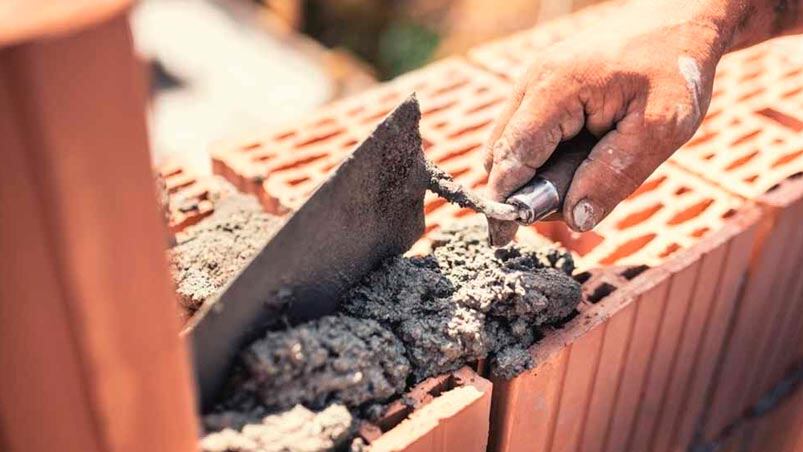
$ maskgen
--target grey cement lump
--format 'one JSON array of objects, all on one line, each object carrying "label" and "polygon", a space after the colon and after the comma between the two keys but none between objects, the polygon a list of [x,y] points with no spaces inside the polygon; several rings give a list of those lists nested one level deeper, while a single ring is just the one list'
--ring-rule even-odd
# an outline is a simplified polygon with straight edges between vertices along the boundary
[{"label": "grey cement lump", "polygon": [[188,314],[192,314],[203,302],[217,294],[250,260],[265,244],[275,229],[279,227],[281,219],[264,212],[255,197],[233,193],[221,198],[216,204],[214,214],[175,236],[177,244],[169,253],[170,268],[182,306]]},{"label": "grey cement lump", "polygon": [[235,428],[227,427],[220,431],[209,434],[201,440],[200,449],[205,452],[309,452],[333,450],[345,444],[353,432],[355,422],[350,412],[342,405],[334,404],[319,412],[314,412],[300,405],[284,412],[264,417],[260,422],[246,424]]},{"label": "grey cement lump", "polygon": [[422,257],[395,257],[384,262],[381,267],[369,275],[344,298],[341,309],[350,315],[375,320],[391,329],[403,342],[417,380],[454,370],[474,360],[489,357],[494,375],[510,378],[533,365],[526,348],[538,339],[538,326],[559,320],[569,315],[580,301],[580,285],[570,277],[573,267],[570,255],[553,249],[541,251],[514,244],[494,249],[487,244],[485,229],[478,225],[449,232],[435,244],[433,254]]},{"label": "grey cement lump", "polygon": [[230,391],[218,412],[258,413],[262,410],[286,409],[300,403],[312,409],[320,409],[332,403],[341,403],[352,409],[367,404],[386,401],[404,390],[411,369],[401,342],[389,331],[374,321],[338,315],[325,317],[282,331],[268,333],[241,352],[239,367],[234,373],[230,382]]}]

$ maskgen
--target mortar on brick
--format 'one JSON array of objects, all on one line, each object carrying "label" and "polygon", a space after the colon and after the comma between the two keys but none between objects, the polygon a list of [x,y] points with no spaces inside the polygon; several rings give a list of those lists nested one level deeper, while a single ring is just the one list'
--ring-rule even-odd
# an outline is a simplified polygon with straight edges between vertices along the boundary
[{"label": "mortar on brick", "polygon": [[250,344],[241,352],[239,361],[228,382],[222,402],[215,410],[215,419],[228,412],[245,413],[256,420],[272,410],[286,409],[300,403],[312,409],[320,409],[332,403],[341,403],[352,409],[363,408],[367,413],[374,402],[386,402],[404,390],[411,370],[402,343],[390,332],[375,321],[343,316],[327,316],[281,331],[269,332],[262,338]]},{"label": "mortar on brick", "polygon": [[538,326],[558,320],[572,313],[580,299],[580,285],[569,276],[574,267],[571,256],[553,249],[538,250],[515,244],[495,249],[487,245],[487,231],[478,224],[448,231],[435,241],[432,255],[420,257],[398,257],[387,260],[380,268],[370,274],[343,299],[342,309],[350,315],[377,320],[397,334],[405,345],[417,381],[459,368],[470,362],[489,357],[493,375],[509,378],[533,366],[526,348],[538,339]]},{"label": "mortar on brick", "polygon": [[207,300],[216,295],[250,260],[262,247],[281,222],[279,218],[263,212],[257,200],[252,196],[233,193],[221,198],[217,203],[213,214],[195,225],[189,227],[176,235],[176,245],[168,253],[170,268],[175,283],[180,304],[188,318]]}]

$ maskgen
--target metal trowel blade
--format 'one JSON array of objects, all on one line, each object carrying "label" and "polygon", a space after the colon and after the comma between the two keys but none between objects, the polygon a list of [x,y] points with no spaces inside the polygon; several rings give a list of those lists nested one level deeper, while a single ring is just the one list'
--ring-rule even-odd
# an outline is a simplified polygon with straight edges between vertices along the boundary
[{"label": "metal trowel blade", "polygon": [[384,259],[407,251],[424,232],[423,201],[427,183],[425,164],[418,127],[420,113],[417,101],[412,95],[394,110],[352,153],[272,237],[266,245],[225,289],[217,300],[206,304],[195,316],[185,332],[191,339],[196,376],[203,406],[208,408],[215,399],[239,351],[266,330],[287,319],[293,324],[334,313],[340,296]]}]

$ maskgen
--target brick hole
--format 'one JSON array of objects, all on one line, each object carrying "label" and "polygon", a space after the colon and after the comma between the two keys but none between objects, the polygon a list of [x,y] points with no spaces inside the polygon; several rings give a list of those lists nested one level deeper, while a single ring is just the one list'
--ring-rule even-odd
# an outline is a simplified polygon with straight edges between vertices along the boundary
[{"label": "brick hole", "polygon": [[492,107],[499,104],[505,100],[502,98],[497,98],[479,105],[472,108],[466,111],[466,114],[469,115],[474,114],[478,112]]},{"label": "brick hole", "polygon": [[463,175],[467,173],[471,170],[471,166],[467,167],[466,167],[455,170],[450,170],[449,172],[452,177],[456,179]]},{"label": "brick hole", "polygon": [[484,128],[491,123],[490,119],[489,121],[484,121],[477,124],[460,129],[454,132],[447,137],[453,139],[457,138],[464,135]]},{"label": "brick hole", "polygon": [[456,104],[456,101],[450,101],[452,102],[447,102],[441,105],[430,108],[421,112],[422,116],[432,115],[433,114],[446,110],[450,108]]},{"label": "brick hole", "polygon": [[794,68],[783,74],[782,78],[790,78],[797,79],[803,72],[803,68]]},{"label": "brick hole", "polygon": [[438,209],[444,205],[448,202],[446,199],[439,197],[430,202],[425,205],[424,210],[426,215],[427,215]]},{"label": "brick hole", "polygon": [[764,88],[757,88],[742,95],[737,98],[737,102],[743,102],[752,98],[764,92]]},{"label": "brick hole", "polygon": [[794,97],[803,92],[803,86],[795,88],[794,88],[788,91],[782,93],[781,96],[782,98],[786,99]]},{"label": "brick hole", "polygon": [[751,184],[755,182],[758,178],[759,177],[758,174],[754,174],[754,175],[743,178],[743,181],[748,184]]},{"label": "brick hole", "polygon": [[476,213],[472,210],[468,208],[461,208],[461,209],[454,213],[452,217],[459,218],[463,218],[467,216],[475,214]]},{"label": "brick hole", "polygon": [[175,185],[167,187],[168,194],[173,194],[180,190],[189,186],[195,183],[197,181],[194,179],[189,179]]},{"label": "brick hole", "polygon": [[250,159],[253,162],[266,162],[272,160],[275,156],[274,154],[268,153],[264,153],[266,154],[261,154],[252,156]]},{"label": "brick hole", "polygon": [[693,147],[698,145],[709,141],[717,136],[717,132],[709,132],[692,139],[687,144],[688,147]]},{"label": "brick hole", "polygon": [[668,222],[669,225],[678,225],[690,220],[699,216],[713,204],[714,200],[709,198],[698,202],[691,206],[679,212],[671,218]]},{"label": "brick hole", "polygon": [[656,189],[662,185],[666,181],[667,177],[663,175],[650,180],[648,180],[645,182],[637,189],[630,195],[629,199],[634,199],[641,195],[652,191]]},{"label": "brick hole", "polygon": [[700,238],[707,233],[710,229],[709,227],[705,226],[704,226],[694,230],[691,234],[691,236],[696,238]]},{"label": "brick hole", "polygon": [[650,268],[648,265],[637,265],[628,268],[621,272],[620,275],[627,280],[632,280]]},{"label": "brick hole", "polygon": [[183,174],[184,172],[183,168],[176,168],[165,174],[163,174],[163,178],[167,179],[170,178]]},{"label": "brick hole", "polygon": [[669,245],[668,245],[666,249],[659,254],[660,259],[661,258],[666,258],[670,256],[682,248],[677,243],[673,243]]},{"label": "brick hole", "polygon": [[431,148],[433,144],[432,143],[431,141],[422,138],[422,147],[424,151],[425,151]]},{"label": "brick hole", "polygon": [[426,225],[424,232],[424,235],[426,235],[430,233],[439,229],[439,225],[432,223],[434,224],[430,224]]},{"label": "brick hole", "polygon": [[728,125],[733,126],[737,126],[741,124],[742,123],[741,119],[737,118],[734,118],[729,121]]},{"label": "brick hole", "polygon": [[488,184],[487,183],[488,179],[488,175],[484,174],[482,177],[470,185],[471,188],[476,189],[483,187]]},{"label": "brick hole", "polygon": [[803,149],[790,153],[784,155],[775,160],[772,164],[772,168],[776,168],[787,164],[795,160],[803,154]]},{"label": "brick hole", "polygon": [[616,291],[617,287],[607,282],[603,282],[594,289],[587,299],[590,303],[595,304],[599,302],[606,297]]},{"label": "brick hole", "polygon": [[795,132],[799,132],[803,131],[803,121],[779,111],[769,107],[756,111],[755,113],[770,119],[782,126]]},{"label": "brick hole", "polygon": [[[797,179],[803,176],[803,171],[799,172],[794,173],[786,178],[785,180],[792,180]],[[776,183],[778,184],[775,184],[766,191],[766,193],[769,193],[778,189],[781,185],[781,183]]]},{"label": "brick hole", "polygon": [[[715,89],[712,93],[712,99],[716,98],[722,95],[723,91],[722,89]],[[719,71],[717,74],[718,77],[722,77],[722,75],[723,71]]]},{"label": "brick hole", "polygon": [[433,96],[440,96],[450,92],[458,89],[468,84],[470,82],[466,79],[462,79],[435,90],[432,93]]},{"label": "brick hole", "polygon": [[739,81],[742,82],[746,82],[754,79],[763,73],[764,68],[760,66],[759,70],[758,70],[744,74],[740,77]]},{"label": "brick hole", "polygon": [[343,129],[335,129],[333,131],[312,137],[305,140],[293,146],[297,149],[302,149],[335,137],[341,135],[346,131]]},{"label": "brick hole", "polygon": [[348,140],[342,144],[342,148],[346,149],[351,148],[358,144],[358,140],[354,139],[350,139]]},{"label": "brick hole", "polygon": [[286,181],[287,184],[291,186],[297,186],[301,184],[310,180],[310,176],[301,176],[296,178],[292,179]]},{"label": "brick hole", "polygon": [[731,217],[736,214],[736,210],[732,208],[731,208],[722,214],[721,218],[723,219],[727,219]]},{"label": "brick hole", "polygon": [[254,142],[245,145],[240,148],[242,151],[247,152],[252,151],[258,149],[262,146],[262,143],[258,142]]},{"label": "brick hole", "polygon": [[451,161],[473,151],[479,148],[481,146],[478,144],[474,144],[451,151],[435,162],[441,164]]},{"label": "brick hole", "polygon": [[336,167],[338,166],[339,162],[335,162],[325,165],[322,169],[322,170],[324,173],[328,173]]},{"label": "brick hole", "polygon": [[759,134],[760,134],[761,130],[755,130],[744,134],[732,142],[731,143],[732,146],[736,146],[743,143],[748,141]]},{"label": "brick hole", "polygon": [[748,56],[743,60],[746,63],[752,63],[756,62],[764,57],[766,53],[763,49],[757,49],[755,52]]},{"label": "brick hole", "polygon": [[383,118],[390,113],[391,109],[384,109],[363,119],[360,123],[362,124],[366,124],[378,121],[378,120]]},{"label": "brick hole", "polygon": [[647,220],[653,216],[665,206],[659,202],[653,205],[636,212],[630,214],[621,220],[616,224],[616,228],[620,230],[626,229],[639,224]]},{"label": "brick hole", "polygon": [[433,125],[433,128],[437,129],[441,129],[449,124],[449,122],[445,120],[443,121],[441,121]]},{"label": "brick hole", "polygon": [[480,95],[485,93],[489,91],[489,88],[485,86],[480,86],[475,90],[475,94]]},{"label": "brick hole", "polygon": [[706,122],[712,120],[722,114],[723,110],[719,109],[716,110],[710,111],[709,111],[705,118]]},{"label": "brick hole", "polygon": [[294,160],[275,167],[270,169],[272,173],[281,172],[317,161],[326,157],[330,154],[327,153],[321,153],[317,154],[314,154],[307,157]]},{"label": "brick hole", "polygon": [[532,226],[538,233],[544,236],[570,250],[582,257],[589,253],[604,241],[604,237],[593,231],[589,231],[584,233],[577,233],[568,228],[565,223],[559,222],[538,222]]},{"label": "brick hole", "polygon": [[682,186],[678,188],[674,193],[676,196],[680,196],[691,191],[691,189],[685,186]]},{"label": "brick hole", "polygon": [[592,274],[588,271],[585,271],[580,273],[573,276],[573,277],[577,282],[581,284],[581,285],[585,283],[591,278]]},{"label": "brick hole", "polygon": [[725,167],[725,171],[731,171],[743,166],[755,158],[759,153],[758,149],[752,152],[731,162],[730,164]]},{"label": "brick hole", "polygon": [[646,246],[656,237],[656,233],[649,233],[644,235],[634,238],[626,242],[621,245],[609,255],[600,261],[602,265],[612,265],[618,261],[634,254]]}]

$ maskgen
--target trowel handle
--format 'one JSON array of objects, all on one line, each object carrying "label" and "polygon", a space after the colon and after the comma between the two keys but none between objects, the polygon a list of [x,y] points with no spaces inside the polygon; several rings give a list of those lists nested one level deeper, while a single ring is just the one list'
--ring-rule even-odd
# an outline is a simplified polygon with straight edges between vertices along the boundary
[{"label": "trowel handle", "polygon": [[518,208],[520,223],[528,225],[540,220],[560,210],[576,170],[589,154],[597,141],[591,133],[584,129],[575,137],[560,144],[549,159],[537,171],[537,175],[529,182],[509,197],[506,202]]}]

